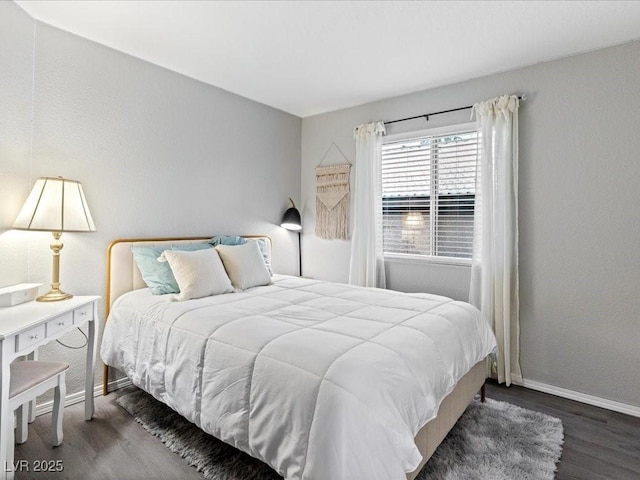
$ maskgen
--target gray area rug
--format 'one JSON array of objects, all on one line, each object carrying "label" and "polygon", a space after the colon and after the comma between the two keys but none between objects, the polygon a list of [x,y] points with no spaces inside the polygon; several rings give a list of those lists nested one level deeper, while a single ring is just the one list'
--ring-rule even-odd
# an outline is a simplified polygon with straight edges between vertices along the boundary
[{"label": "gray area rug", "polygon": [[[456,425],[418,476],[418,480],[465,480],[472,479],[495,480],[552,480],[562,451],[563,429],[560,419],[502,402],[487,399],[486,403],[472,402]],[[118,398],[117,402],[135,418],[150,433],[160,438],[170,450],[178,454],[203,474],[206,480],[281,480],[280,476],[265,464],[207,434],[163,404],[144,392],[139,390]]]}]

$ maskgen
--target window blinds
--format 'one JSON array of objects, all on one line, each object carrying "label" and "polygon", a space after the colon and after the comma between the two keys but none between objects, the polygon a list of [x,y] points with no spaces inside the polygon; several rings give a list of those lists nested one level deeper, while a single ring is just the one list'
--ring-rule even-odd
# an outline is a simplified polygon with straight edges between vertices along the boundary
[{"label": "window blinds", "polygon": [[479,150],[477,131],[471,130],[453,134],[426,136],[382,144],[382,154],[383,240],[385,253],[392,253],[465,258],[471,258],[473,239],[473,220],[477,162]]}]

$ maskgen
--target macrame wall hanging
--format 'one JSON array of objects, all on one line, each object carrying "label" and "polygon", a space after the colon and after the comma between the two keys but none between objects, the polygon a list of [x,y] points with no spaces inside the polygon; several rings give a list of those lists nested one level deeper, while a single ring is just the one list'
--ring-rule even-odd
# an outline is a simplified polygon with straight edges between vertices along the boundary
[{"label": "macrame wall hanging", "polygon": [[[350,172],[351,164],[336,145],[332,143],[315,170],[317,182],[316,187],[316,216],[315,233],[317,237],[324,239],[338,239],[349,240],[350,181]],[[334,164],[326,166],[322,165],[326,157],[335,149],[347,164]]]}]

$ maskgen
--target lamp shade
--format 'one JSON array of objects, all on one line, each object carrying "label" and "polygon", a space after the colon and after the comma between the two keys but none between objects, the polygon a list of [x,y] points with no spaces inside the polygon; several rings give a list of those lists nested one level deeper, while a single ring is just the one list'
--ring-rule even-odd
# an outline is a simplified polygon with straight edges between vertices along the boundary
[{"label": "lamp shade", "polygon": [[281,226],[282,227],[288,230],[296,231],[300,231],[302,229],[301,216],[292,199],[290,199],[292,206],[288,209],[285,212],[282,219]]},{"label": "lamp shade", "polygon": [[57,232],[78,232],[95,231],[96,229],[80,182],[62,178],[43,177],[36,180],[35,185],[11,228],[18,229]]}]

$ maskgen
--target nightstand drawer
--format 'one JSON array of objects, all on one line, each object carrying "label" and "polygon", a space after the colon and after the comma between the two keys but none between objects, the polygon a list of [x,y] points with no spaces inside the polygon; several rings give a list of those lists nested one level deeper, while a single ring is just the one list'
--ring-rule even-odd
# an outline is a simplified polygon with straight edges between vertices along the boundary
[{"label": "nightstand drawer", "polygon": [[43,324],[24,332],[20,334],[16,337],[16,352],[20,351],[44,339],[46,335],[45,325]]},{"label": "nightstand drawer", "polygon": [[46,333],[49,338],[54,335],[60,331],[67,329],[73,325],[74,321],[72,311],[47,322],[46,327]]},{"label": "nightstand drawer", "polygon": [[73,311],[73,320],[75,324],[82,323],[89,320],[93,320],[93,304],[91,303],[78,308]]}]

